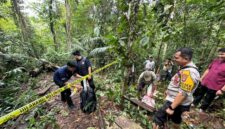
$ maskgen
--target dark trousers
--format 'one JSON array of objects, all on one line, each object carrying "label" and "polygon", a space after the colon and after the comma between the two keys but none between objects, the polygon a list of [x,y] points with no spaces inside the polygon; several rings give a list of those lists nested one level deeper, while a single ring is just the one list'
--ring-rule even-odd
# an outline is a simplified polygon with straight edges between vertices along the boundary
[{"label": "dark trousers", "polygon": [[[89,84],[90,87],[94,90],[95,89],[94,80],[93,82],[93,77],[89,80],[88,78],[87,80]],[[83,81],[81,81],[81,84],[83,88],[84,86]]]},{"label": "dark trousers", "polygon": [[69,89],[67,89],[61,92],[61,100],[64,102],[68,102],[66,103],[70,106],[74,105],[70,96],[71,94],[71,90]]},{"label": "dark trousers", "polygon": [[166,80],[170,81],[172,77],[172,74],[168,71],[166,71],[165,81],[168,81]]},{"label": "dark trousers", "polygon": [[[146,96],[147,90],[148,89],[144,87],[147,85],[150,85],[143,82],[141,82],[138,84],[137,91],[138,89],[137,95],[140,100],[145,94]],[[144,90],[143,91],[143,89],[144,89]]]},{"label": "dark trousers", "polygon": [[184,106],[180,105],[174,109],[174,113],[173,115],[169,115],[166,113],[166,109],[170,107],[169,106],[173,103],[172,102],[166,101],[162,107],[160,108],[159,109],[159,110],[155,112],[155,114],[153,118],[153,122],[161,128],[164,128],[165,123],[169,120],[171,120],[176,124],[180,124],[182,122],[182,118],[181,116],[183,112],[188,111],[189,111],[190,107],[190,105],[188,106]]},{"label": "dark trousers", "polygon": [[141,92],[145,87],[145,85],[148,85],[143,82],[141,82],[139,83],[137,88],[138,92]]},{"label": "dark trousers", "polygon": [[128,82],[128,86],[130,86],[135,83],[135,77],[134,73],[133,73],[129,75]]},{"label": "dark trousers", "polygon": [[201,101],[202,100],[201,106],[199,107],[203,110],[206,110],[210,105],[214,99],[216,95],[216,90],[214,90],[210,89],[205,86],[199,85],[201,86],[197,89],[193,103],[193,104],[197,106]]}]

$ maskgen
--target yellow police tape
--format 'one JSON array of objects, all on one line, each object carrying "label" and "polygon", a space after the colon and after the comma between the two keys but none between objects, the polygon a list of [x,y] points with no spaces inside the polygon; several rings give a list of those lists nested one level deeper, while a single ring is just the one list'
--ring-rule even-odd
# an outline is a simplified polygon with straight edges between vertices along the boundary
[{"label": "yellow police tape", "polygon": [[54,91],[38,99],[22,107],[7,114],[1,117],[0,118],[0,125],[1,125],[11,119],[15,118],[20,115],[24,113],[41,104],[46,102],[52,98],[57,95],[61,92],[69,88],[75,84],[76,84],[81,81],[88,78],[88,77],[101,71],[104,69],[105,69],[117,63],[117,61],[113,61],[113,62],[102,67],[93,72],[92,73],[82,77],[83,78],[80,78],[71,83],[69,83],[69,84]]}]

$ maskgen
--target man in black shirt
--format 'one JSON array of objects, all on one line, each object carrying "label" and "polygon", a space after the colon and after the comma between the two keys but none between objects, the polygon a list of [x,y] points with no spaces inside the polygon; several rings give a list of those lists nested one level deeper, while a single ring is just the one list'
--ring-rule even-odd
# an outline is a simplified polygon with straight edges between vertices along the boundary
[{"label": "man in black shirt", "polygon": [[[90,61],[85,57],[81,56],[80,51],[76,50],[78,51],[75,51],[72,53],[75,58],[75,59],[77,62],[77,77],[81,77],[89,74],[92,72],[92,67]],[[93,78],[91,75],[87,80],[90,86],[94,91],[95,87],[93,80]],[[83,84],[83,80],[81,83],[82,86],[84,86]]]}]

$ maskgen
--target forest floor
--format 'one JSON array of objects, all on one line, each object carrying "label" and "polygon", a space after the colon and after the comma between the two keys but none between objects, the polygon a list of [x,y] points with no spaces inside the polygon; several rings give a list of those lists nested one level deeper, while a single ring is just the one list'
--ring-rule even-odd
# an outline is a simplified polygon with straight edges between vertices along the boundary
[{"label": "forest floor", "polygon": [[[51,111],[52,110],[58,111],[57,112],[55,117],[57,121],[58,122],[56,122],[60,129],[97,129],[101,127],[100,120],[104,118],[106,128],[111,129],[119,129],[123,128],[130,129],[141,129],[140,125],[135,123],[135,122],[126,116],[122,115],[120,108],[111,101],[108,101],[106,97],[104,97],[98,98],[99,102],[98,106],[101,105],[100,110],[97,109],[94,113],[88,114],[83,113],[80,109],[80,100],[79,93],[77,93],[72,96],[72,99],[75,105],[75,108],[71,110],[68,109],[67,104],[67,103],[62,102],[61,99],[60,95],[57,96],[51,100],[46,103],[47,110]],[[42,87],[41,87],[36,91],[39,92],[49,85],[52,85],[48,92],[49,93],[52,91],[56,90],[58,88],[57,86],[52,84],[53,83],[52,78],[52,74],[45,74],[40,77],[40,81],[39,82]],[[110,118],[108,122],[105,117],[109,117],[107,116],[112,115],[117,116],[114,122],[110,121]],[[99,111],[101,112],[102,116],[99,115]],[[74,78],[73,77],[70,81],[74,80]],[[50,126],[49,129],[51,128]]]}]

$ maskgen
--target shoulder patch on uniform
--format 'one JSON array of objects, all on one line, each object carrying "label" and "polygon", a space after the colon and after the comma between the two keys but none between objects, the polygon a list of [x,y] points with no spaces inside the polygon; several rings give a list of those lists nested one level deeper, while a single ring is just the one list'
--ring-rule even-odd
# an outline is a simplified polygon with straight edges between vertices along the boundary
[{"label": "shoulder patch on uniform", "polygon": [[185,91],[190,92],[194,89],[194,84],[195,84],[193,79],[192,78],[189,70],[185,70],[181,71],[181,77],[180,88]]}]

